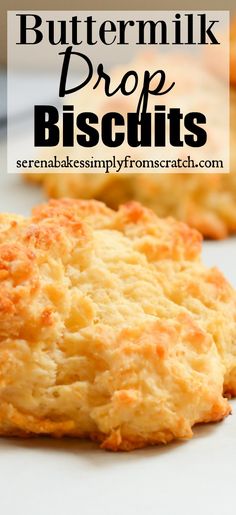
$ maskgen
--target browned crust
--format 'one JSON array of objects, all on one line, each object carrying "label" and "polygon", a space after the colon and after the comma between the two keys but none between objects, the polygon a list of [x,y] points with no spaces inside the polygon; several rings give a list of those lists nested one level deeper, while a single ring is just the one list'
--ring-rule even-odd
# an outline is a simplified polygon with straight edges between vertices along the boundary
[{"label": "browned crust", "polygon": [[[200,262],[202,236],[195,230],[173,219],[158,219],[152,211],[135,202],[130,202],[120,207],[117,213],[99,202],[65,199],[53,200],[34,209],[30,219],[0,214],[0,435],[23,436],[41,435],[89,437],[100,442],[102,448],[115,451],[132,449],[191,437],[194,423],[220,421],[230,413],[230,406],[222,395],[224,370],[213,339],[214,324],[219,325],[219,334],[228,329],[229,316],[235,317],[235,294],[218,269],[207,270]],[[121,287],[122,311],[128,298],[122,295],[134,263],[135,269],[135,285],[142,289],[137,298],[130,292],[132,303],[126,305],[133,313],[128,324],[124,318],[122,323],[98,323],[95,310],[89,299],[75,297],[76,307],[81,306],[73,322],[73,311],[65,316],[68,304],[73,305],[73,295],[62,304],[63,288],[74,295],[79,288],[78,277],[88,269],[85,284],[91,283],[91,297],[95,294],[93,266],[100,262],[96,278],[98,288],[107,267],[111,273],[121,251],[121,256],[111,286]],[[90,410],[83,428],[67,409],[67,397],[63,400],[62,411],[57,411],[58,395],[63,390],[72,395],[72,404],[83,398],[83,411]],[[148,315],[141,324],[137,312],[144,297],[149,302],[146,286],[151,289],[155,280],[155,306],[165,301],[161,309],[161,316],[148,304]],[[66,368],[81,352],[89,370],[86,377],[78,377],[78,365],[66,374]],[[200,320],[183,304],[185,299],[200,302],[202,313]],[[49,403],[54,408],[41,415],[42,383],[47,406],[47,393],[50,389]],[[225,349],[220,349],[222,360],[226,351],[230,360],[230,331],[224,334]],[[217,313],[208,326],[202,315],[208,306]],[[236,378],[232,375],[225,386],[227,393],[235,392]],[[162,389],[167,399],[171,399],[171,408],[168,412],[162,411]],[[155,405],[156,395],[164,418],[164,423],[159,425],[159,405]],[[125,422],[130,413],[137,417],[135,424]],[[146,406],[145,389],[151,392],[151,403]],[[149,413],[156,416],[155,425],[150,429]],[[140,373],[145,367],[145,379],[140,380]],[[19,378],[22,385],[22,391],[16,390]],[[67,279],[71,275],[73,279],[73,289]],[[151,377],[156,385],[154,389],[149,383]],[[199,393],[196,413],[194,402]],[[103,255],[103,244],[109,251]],[[174,381],[169,391],[169,378]],[[183,413],[179,408],[179,402],[183,403]],[[227,311],[227,325],[225,321],[225,304]],[[82,324],[73,328],[80,318]],[[178,403],[172,405],[172,395]],[[63,281],[65,269],[69,274]],[[111,315],[116,311],[116,300]],[[91,405],[86,405],[89,394]],[[103,291],[110,283],[109,277]],[[188,274],[181,277],[186,268]],[[116,360],[119,366],[113,370]],[[189,407],[185,413],[185,402]],[[85,333],[85,340],[79,337]],[[177,286],[171,291],[176,280]],[[83,387],[77,391],[78,384]],[[133,372],[133,384],[130,378]]]}]

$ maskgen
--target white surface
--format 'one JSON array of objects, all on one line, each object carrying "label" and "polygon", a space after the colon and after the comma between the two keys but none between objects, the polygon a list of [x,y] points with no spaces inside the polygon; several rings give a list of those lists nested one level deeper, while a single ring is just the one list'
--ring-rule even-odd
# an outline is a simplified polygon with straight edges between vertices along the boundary
[{"label": "white surface", "polygon": [[[196,427],[194,440],[128,453],[112,454],[99,450],[95,444],[73,440],[53,441],[49,439],[21,440],[17,439],[0,439],[0,514],[5,515],[63,515],[68,514],[91,515],[230,515],[234,511],[235,501],[236,436],[236,400],[233,404],[235,414],[220,424]],[[18,212],[28,214],[32,206],[43,199],[41,192],[36,188],[23,183],[19,176],[4,174],[1,161],[0,184],[0,211]],[[231,239],[224,242],[208,242],[204,244],[204,260],[209,265],[218,265],[236,287],[236,239]]]}]

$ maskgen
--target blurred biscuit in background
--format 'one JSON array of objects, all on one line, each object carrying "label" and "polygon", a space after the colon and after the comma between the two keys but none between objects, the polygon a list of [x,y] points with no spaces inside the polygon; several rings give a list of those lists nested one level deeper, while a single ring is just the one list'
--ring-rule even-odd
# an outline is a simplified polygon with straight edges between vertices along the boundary
[{"label": "blurred biscuit in background", "polygon": [[[230,163],[230,173],[226,174],[206,173],[201,174],[193,173],[134,174],[124,173],[97,174],[42,173],[25,174],[26,179],[41,183],[49,197],[60,197],[95,198],[103,201],[113,208],[117,208],[119,204],[131,200],[137,200],[151,208],[161,217],[171,215],[198,229],[206,238],[220,239],[236,233],[236,92],[234,88],[236,77],[235,73],[236,47],[236,19],[232,22],[231,41],[231,129],[230,146],[231,150]],[[213,94],[219,87],[219,99],[221,84],[223,79],[220,66],[215,69],[215,61],[212,66],[209,60],[208,73],[201,72],[200,79],[196,70],[192,67],[192,73],[188,75],[188,67],[183,64],[183,79],[178,93],[183,97],[182,86],[190,93],[189,98],[196,96],[197,105],[210,103],[210,109],[218,110],[218,105],[212,100]],[[114,110],[124,113],[133,108],[130,96],[113,101]],[[94,92],[91,98],[92,108],[101,115],[105,108],[99,95]],[[141,71],[146,64],[146,60],[149,59],[149,67],[153,57],[149,54],[138,57],[136,64]],[[99,150],[101,159],[105,157],[107,151],[100,146]],[[216,130],[222,131],[222,128],[216,118]],[[113,77],[120,72],[119,68],[113,70]],[[172,68],[176,65],[175,55],[172,59]],[[83,96],[88,93],[83,93],[79,103],[83,104]],[[51,149],[46,158],[50,157]],[[149,157],[146,151],[145,159]],[[75,148],[74,153],[79,153]],[[59,154],[63,152],[60,148]]]},{"label": "blurred biscuit in background", "polygon": [[235,16],[232,22],[231,27],[231,31],[230,44],[231,48],[230,59],[230,72],[231,82],[233,86],[236,86],[236,16]]}]

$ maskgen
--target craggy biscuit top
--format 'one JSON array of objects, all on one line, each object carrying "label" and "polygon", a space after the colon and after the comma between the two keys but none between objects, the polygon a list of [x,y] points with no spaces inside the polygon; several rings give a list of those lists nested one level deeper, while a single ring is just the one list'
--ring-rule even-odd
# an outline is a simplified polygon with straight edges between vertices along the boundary
[{"label": "craggy biscuit top", "polygon": [[175,437],[190,437],[192,425],[197,422],[219,420],[229,412],[229,405],[222,395],[224,376],[226,391],[233,394],[236,390],[235,316],[236,312],[235,293],[219,271],[205,268],[200,259],[202,237],[198,232],[172,219],[160,220],[149,210],[136,203],[128,203],[115,212],[97,201],[53,200],[34,209],[31,219],[13,215],[1,215],[0,222],[0,433],[5,434],[47,433],[57,435],[89,436],[101,441],[104,447],[114,449],[130,449],[152,443],[166,442]]}]

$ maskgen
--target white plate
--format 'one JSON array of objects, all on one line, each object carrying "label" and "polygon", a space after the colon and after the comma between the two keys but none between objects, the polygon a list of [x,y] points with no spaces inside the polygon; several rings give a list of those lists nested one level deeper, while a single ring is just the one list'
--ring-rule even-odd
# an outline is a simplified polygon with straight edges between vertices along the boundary
[{"label": "white plate", "polygon": [[[5,515],[62,515],[75,513],[81,515],[230,515],[234,510],[235,500],[236,438],[236,401],[234,401],[235,415],[229,417],[222,423],[195,428],[193,440],[129,453],[112,454],[99,450],[95,444],[73,440],[54,441],[49,439],[24,440],[20,439],[0,439],[0,514]],[[1,165],[0,186],[0,210],[28,214],[32,206],[43,199],[42,193],[36,188],[23,183],[18,176],[5,174]],[[207,264],[219,266],[236,287],[236,239],[230,239],[224,242],[204,242],[204,259]]]}]

